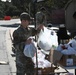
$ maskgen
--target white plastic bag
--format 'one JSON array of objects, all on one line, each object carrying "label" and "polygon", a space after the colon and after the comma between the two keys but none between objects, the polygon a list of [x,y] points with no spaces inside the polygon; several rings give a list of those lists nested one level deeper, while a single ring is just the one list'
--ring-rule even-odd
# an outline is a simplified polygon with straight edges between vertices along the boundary
[{"label": "white plastic bag", "polygon": [[68,46],[68,48],[64,50],[61,51],[61,53],[67,55],[76,54],[76,52],[72,47]]},{"label": "white plastic bag", "polygon": [[[47,60],[45,58],[45,54],[42,53],[41,50],[37,50],[37,55],[38,63],[38,67],[41,68],[47,67],[51,66],[51,63]],[[37,67],[36,62],[36,54],[32,59],[35,65],[35,67]]]},{"label": "white plastic bag", "polygon": [[76,40],[75,39],[71,39],[73,40],[69,40],[71,41],[67,44],[71,44],[73,49],[75,49],[76,51]]},{"label": "white plastic bag", "polygon": [[45,26],[43,31],[42,29],[39,34],[38,41],[37,42],[38,46],[44,50],[50,50],[53,45],[56,46],[58,46],[57,37],[56,33],[55,32],[55,31],[47,29]]},{"label": "white plastic bag", "polygon": [[33,58],[31,57],[34,57],[35,54],[37,49],[36,48],[34,44],[35,43],[31,43],[31,44],[26,45],[23,52],[25,56]]}]

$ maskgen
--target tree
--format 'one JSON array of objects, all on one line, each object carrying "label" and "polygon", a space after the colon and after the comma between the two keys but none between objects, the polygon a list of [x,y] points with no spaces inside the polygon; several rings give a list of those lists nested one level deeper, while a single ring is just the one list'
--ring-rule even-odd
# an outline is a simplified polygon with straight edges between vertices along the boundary
[{"label": "tree", "polygon": [[3,2],[1,0],[0,3],[0,18],[3,18],[5,14],[5,13],[4,10],[5,12],[4,7],[5,7]]},{"label": "tree", "polygon": [[19,0],[15,1],[17,0],[12,0],[12,4],[16,6],[17,8],[21,10],[22,9],[24,11],[28,11],[29,6],[27,5],[32,1],[30,0]]},{"label": "tree", "polygon": [[70,0],[54,0],[54,4],[55,8],[60,9],[65,7],[65,4]]},{"label": "tree", "polygon": [[[9,14],[13,16],[13,15],[16,15],[17,12],[19,16],[20,13],[25,11],[25,12],[28,12],[29,13],[29,8],[30,8],[30,14],[31,14],[31,16],[35,16],[33,14],[34,13],[34,6],[33,6],[33,2],[34,0],[11,0],[11,2],[9,2],[10,0],[6,0],[6,2],[3,2],[0,0],[0,17],[1,15],[4,16],[4,15],[9,15]],[[44,2],[41,1],[41,2],[36,3],[36,12],[40,10],[41,7],[45,7],[46,9],[48,9],[49,12],[51,12],[52,11],[52,9],[61,9],[64,8],[65,4],[68,2],[68,0],[44,0]],[[29,4],[31,5],[29,6]],[[11,11],[12,11],[12,12]],[[10,13],[11,12],[11,13]]]},{"label": "tree", "polygon": [[20,11],[18,10],[16,6],[11,5],[6,12],[6,15],[13,17],[14,16],[19,16],[20,15]]}]

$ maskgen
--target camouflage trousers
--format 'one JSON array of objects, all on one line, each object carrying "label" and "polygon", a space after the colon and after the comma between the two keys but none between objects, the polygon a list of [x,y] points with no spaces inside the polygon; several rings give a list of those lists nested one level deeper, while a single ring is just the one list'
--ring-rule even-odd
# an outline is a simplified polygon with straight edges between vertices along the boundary
[{"label": "camouflage trousers", "polygon": [[29,61],[27,62],[24,63],[26,64],[20,63],[16,63],[16,66],[17,70],[16,75],[34,75],[34,63]]}]

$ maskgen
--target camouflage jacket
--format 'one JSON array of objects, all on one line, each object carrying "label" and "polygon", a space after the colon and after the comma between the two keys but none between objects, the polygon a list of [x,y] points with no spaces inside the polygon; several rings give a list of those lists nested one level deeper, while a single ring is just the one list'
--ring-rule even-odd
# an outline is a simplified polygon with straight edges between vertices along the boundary
[{"label": "camouflage jacket", "polygon": [[16,62],[17,60],[19,64],[19,61],[23,63],[26,63],[23,61],[27,59],[25,58],[31,59],[29,58],[25,56],[24,56],[23,52],[25,44],[25,43],[28,37],[29,39],[30,36],[34,36],[37,32],[38,31],[33,28],[24,28],[21,26],[13,32],[13,43],[16,49],[17,49],[16,54]]}]

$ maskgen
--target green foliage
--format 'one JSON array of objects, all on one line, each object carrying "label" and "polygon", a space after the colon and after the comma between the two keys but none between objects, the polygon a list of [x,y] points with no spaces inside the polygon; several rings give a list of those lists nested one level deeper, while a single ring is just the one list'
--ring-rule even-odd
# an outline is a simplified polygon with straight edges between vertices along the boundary
[{"label": "green foliage", "polygon": [[[64,8],[65,4],[70,0],[44,0],[44,3],[43,1],[41,2],[35,3],[35,7],[33,1],[34,0],[11,0],[11,2],[8,1],[10,0],[8,0],[5,2],[3,2],[0,0],[0,18],[6,15],[13,16],[19,16],[21,12],[24,12],[25,11],[29,13],[30,11],[30,15],[33,16],[35,15],[33,15],[35,12],[36,11],[36,12],[40,10],[41,7],[44,7],[50,11],[53,9],[60,9]],[[36,10],[34,10],[34,6],[35,8]],[[29,5],[30,3],[30,7]],[[30,9],[30,10],[29,11],[29,9]]]},{"label": "green foliage", "polygon": [[54,6],[58,8],[59,9],[64,8],[66,3],[70,0],[54,0]]},{"label": "green foliage", "polygon": [[4,6],[3,2],[0,1],[0,18],[3,18],[5,14],[4,9],[5,6]]},{"label": "green foliage", "polygon": [[20,15],[19,11],[16,6],[11,6],[13,5],[9,6],[8,10],[6,11],[6,15],[11,16],[19,16]]}]

